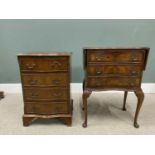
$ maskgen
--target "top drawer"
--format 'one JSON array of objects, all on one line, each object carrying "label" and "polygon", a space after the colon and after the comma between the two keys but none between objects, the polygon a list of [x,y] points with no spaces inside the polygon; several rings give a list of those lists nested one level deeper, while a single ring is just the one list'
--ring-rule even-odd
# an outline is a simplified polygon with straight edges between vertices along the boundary
[{"label": "top drawer", "polygon": [[91,50],[87,52],[87,60],[88,64],[90,62],[112,62],[116,63],[114,62],[127,63],[143,63],[144,59],[144,50],[127,50],[121,49],[123,50],[99,50],[95,51]]},{"label": "top drawer", "polygon": [[19,59],[19,63],[21,70],[27,72],[25,71],[29,72],[33,71],[34,73],[34,71],[43,72],[62,71],[68,71],[69,69],[69,61],[68,59],[70,58],[61,56],[55,57],[33,57],[29,56],[25,57],[26,56],[20,56]]}]

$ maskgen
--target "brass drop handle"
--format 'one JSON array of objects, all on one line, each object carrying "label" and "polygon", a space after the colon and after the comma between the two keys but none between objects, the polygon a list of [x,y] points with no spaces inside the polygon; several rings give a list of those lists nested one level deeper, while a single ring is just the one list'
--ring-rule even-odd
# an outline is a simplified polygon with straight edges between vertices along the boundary
[{"label": "brass drop handle", "polygon": [[54,83],[56,85],[60,84],[60,80],[53,80],[52,83]]},{"label": "brass drop handle", "polygon": [[58,92],[60,93],[54,93],[53,96],[58,97],[62,96],[62,93]]},{"label": "brass drop handle", "polygon": [[36,64],[26,64],[27,68],[30,69],[34,69],[36,66]]},{"label": "brass drop handle", "polygon": [[31,97],[38,97],[40,95],[36,93],[31,93]]},{"label": "brass drop handle", "polygon": [[98,74],[99,74],[103,73],[100,71],[95,72]]},{"label": "brass drop handle", "polygon": [[139,59],[135,57],[135,59],[133,56],[132,61],[137,61]]},{"label": "brass drop handle", "polygon": [[37,80],[31,80],[29,81],[30,85],[34,85],[37,84]]},{"label": "brass drop handle", "polygon": [[50,65],[51,67],[56,66],[61,66],[62,65],[59,61],[55,61],[51,64]]},{"label": "brass drop handle", "polygon": [[136,74],[136,71],[134,70],[133,69],[131,73],[133,74]]},{"label": "brass drop handle", "polygon": [[96,60],[99,61],[101,61],[101,57],[100,56],[96,56]]}]

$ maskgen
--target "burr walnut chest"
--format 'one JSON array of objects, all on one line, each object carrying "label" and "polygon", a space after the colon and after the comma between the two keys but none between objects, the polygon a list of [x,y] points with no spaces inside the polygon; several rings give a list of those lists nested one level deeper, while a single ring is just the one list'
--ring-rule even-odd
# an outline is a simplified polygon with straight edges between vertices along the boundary
[{"label": "burr walnut chest", "polygon": [[70,53],[54,53],[44,54],[39,54],[19,54],[18,59],[20,70],[22,85],[24,103],[24,107],[23,126],[27,126],[34,120],[38,118],[58,118],[62,120],[66,124],[71,127],[72,119],[72,110],[73,104],[70,98]]},{"label": "burr walnut chest", "polygon": [[149,49],[150,48],[111,48],[113,49],[107,48],[87,48],[83,50],[84,69],[85,75],[83,83],[83,107],[85,119],[83,125],[83,127],[87,127],[87,99],[93,91],[114,90],[120,90],[124,91],[124,97],[123,110],[126,110],[125,105],[128,91],[133,91],[136,95],[138,99],[138,100],[134,121],[134,125],[137,129],[139,126],[137,122],[138,115],[144,98],[144,94],[141,88],[141,84],[143,72],[144,71],[146,66]]}]

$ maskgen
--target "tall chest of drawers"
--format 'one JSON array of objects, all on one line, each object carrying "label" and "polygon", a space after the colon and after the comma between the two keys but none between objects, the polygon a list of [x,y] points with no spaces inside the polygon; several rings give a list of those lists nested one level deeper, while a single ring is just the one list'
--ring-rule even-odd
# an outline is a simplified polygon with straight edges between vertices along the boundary
[{"label": "tall chest of drawers", "polygon": [[123,110],[126,110],[125,106],[126,104],[126,100],[128,91],[133,91],[136,95],[138,100],[134,121],[134,125],[137,129],[139,126],[137,122],[138,115],[144,98],[144,94],[141,88],[141,84],[143,72],[145,70],[149,51],[149,48],[111,48],[113,49],[107,48],[87,48],[83,50],[84,69],[85,75],[85,76],[83,84],[83,107],[85,118],[83,125],[83,127],[87,127],[87,100],[90,95],[93,91],[114,90],[120,90],[124,91],[124,95]]},{"label": "tall chest of drawers", "polygon": [[70,127],[72,123],[72,114],[73,102],[70,98],[70,53],[54,53],[44,54],[39,53],[37,54],[19,54],[18,59],[20,70],[22,85],[24,103],[24,107],[23,126],[27,126],[33,121],[38,118],[56,118],[60,119]]}]

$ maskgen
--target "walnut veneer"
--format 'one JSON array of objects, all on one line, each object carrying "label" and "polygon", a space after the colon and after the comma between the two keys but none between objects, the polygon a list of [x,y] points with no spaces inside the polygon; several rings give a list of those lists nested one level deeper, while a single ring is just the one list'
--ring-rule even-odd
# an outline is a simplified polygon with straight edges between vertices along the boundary
[{"label": "walnut veneer", "polygon": [[85,76],[83,84],[83,107],[85,119],[83,125],[83,127],[87,127],[87,99],[93,91],[115,90],[121,90],[125,92],[124,95],[123,110],[126,110],[125,105],[128,91],[133,91],[137,97],[138,101],[134,119],[134,125],[137,129],[139,126],[137,122],[139,112],[144,98],[144,94],[141,88],[141,84],[143,72],[145,69],[148,55],[149,51],[149,48],[114,48],[112,49],[108,48],[87,48],[83,50],[83,54],[84,66]]},{"label": "walnut veneer", "polygon": [[71,126],[72,122],[72,114],[73,102],[70,98],[70,54],[68,53],[51,53],[49,54],[19,54],[18,56],[18,60],[20,68],[21,79],[22,83],[23,94],[24,104],[24,109],[23,124],[24,126],[28,126],[32,121],[38,118],[58,118],[60,119],[69,126]]}]

